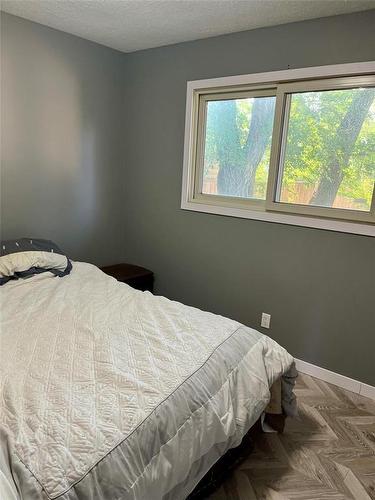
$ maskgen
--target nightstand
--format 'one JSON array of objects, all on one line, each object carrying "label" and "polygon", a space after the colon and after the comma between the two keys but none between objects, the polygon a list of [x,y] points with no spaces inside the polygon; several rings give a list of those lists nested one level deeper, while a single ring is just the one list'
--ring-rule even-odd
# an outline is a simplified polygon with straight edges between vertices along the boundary
[{"label": "nightstand", "polygon": [[120,263],[122,264],[118,264],[102,267],[101,266],[101,270],[105,273],[113,277],[119,281],[126,283],[134,288],[144,291],[148,291],[153,292],[153,287],[154,277],[153,272],[145,268],[135,265],[124,263]]}]

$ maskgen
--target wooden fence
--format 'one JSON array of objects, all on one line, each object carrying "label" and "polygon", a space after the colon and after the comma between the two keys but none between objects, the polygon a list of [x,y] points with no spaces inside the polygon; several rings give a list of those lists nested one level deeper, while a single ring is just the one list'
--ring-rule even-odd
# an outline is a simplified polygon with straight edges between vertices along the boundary
[{"label": "wooden fence", "polygon": [[[296,203],[300,204],[309,205],[311,199],[318,185],[311,185],[301,181],[296,181],[292,186],[284,187],[282,188],[281,199],[284,202]],[[354,200],[350,198],[342,196],[336,196],[333,206],[335,208],[353,209],[360,210],[365,210],[366,208],[365,202],[361,200]],[[217,182],[218,168],[214,167],[204,176],[203,187],[203,192],[206,194],[218,194],[217,189]]]}]

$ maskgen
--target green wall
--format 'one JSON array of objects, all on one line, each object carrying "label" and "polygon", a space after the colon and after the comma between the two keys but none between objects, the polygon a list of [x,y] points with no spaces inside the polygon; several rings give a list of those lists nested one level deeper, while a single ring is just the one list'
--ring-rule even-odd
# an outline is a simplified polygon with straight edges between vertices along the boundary
[{"label": "green wall", "polygon": [[26,236],[47,238],[55,241],[74,258],[102,263],[120,259],[122,244],[122,223],[121,210],[123,166],[122,114],[123,84],[123,54],[77,37],[1,12],[1,235],[3,239]]},{"label": "green wall", "polygon": [[365,382],[375,385],[375,238],[185,211],[180,210],[186,86],[188,80],[319,65],[374,60],[375,56],[375,10],[358,14],[334,17],[245,32],[134,53],[126,56],[127,89],[124,96],[126,164],[124,208],[124,258],[155,270],[157,292],[180,301],[233,318],[259,330],[261,311],[272,313],[271,330],[262,330],[283,345],[296,357]]}]

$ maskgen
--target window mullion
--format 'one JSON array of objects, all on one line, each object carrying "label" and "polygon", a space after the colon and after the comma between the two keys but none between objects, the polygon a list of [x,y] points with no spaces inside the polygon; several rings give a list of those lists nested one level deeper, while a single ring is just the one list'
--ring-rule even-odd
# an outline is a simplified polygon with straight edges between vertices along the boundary
[{"label": "window mullion", "polygon": [[375,220],[375,183],[374,181],[374,185],[373,189],[371,205],[370,212],[374,220]]},{"label": "window mullion", "polygon": [[279,163],[283,137],[283,127],[286,103],[285,95],[282,84],[277,87],[275,110],[275,114],[272,137],[271,148],[269,172],[268,179],[266,197],[266,209],[271,210],[275,210],[275,206],[274,199],[276,194],[278,179]]}]

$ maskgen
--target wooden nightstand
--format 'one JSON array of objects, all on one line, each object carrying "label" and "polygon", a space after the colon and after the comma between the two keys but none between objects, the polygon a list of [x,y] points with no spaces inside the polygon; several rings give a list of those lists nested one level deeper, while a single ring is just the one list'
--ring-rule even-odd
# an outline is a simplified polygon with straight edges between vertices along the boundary
[{"label": "wooden nightstand", "polygon": [[144,291],[148,291],[153,292],[153,287],[154,277],[153,272],[145,268],[135,265],[124,263],[109,266],[101,267],[101,270],[105,273],[117,279],[118,281],[126,283],[134,288]]}]

